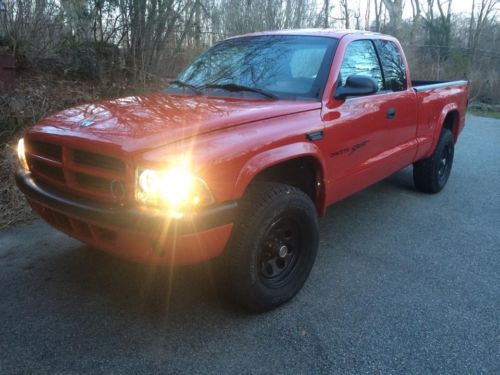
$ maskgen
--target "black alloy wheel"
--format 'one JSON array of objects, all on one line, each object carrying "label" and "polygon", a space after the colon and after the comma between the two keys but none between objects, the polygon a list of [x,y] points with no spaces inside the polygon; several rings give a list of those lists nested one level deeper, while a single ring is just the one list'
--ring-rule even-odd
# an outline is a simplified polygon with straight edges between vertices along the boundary
[{"label": "black alloy wheel", "polygon": [[231,298],[247,309],[259,312],[268,311],[288,301],[296,295],[305,282],[312,268],[317,253],[319,241],[317,211],[310,197],[298,188],[280,183],[258,182],[251,186],[241,201],[240,210],[228,247],[217,263],[217,272],[222,288],[227,290]]},{"label": "black alloy wheel", "polygon": [[277,218],[268,229],[260,247],[260,255],[259,257],[260,271],[259,275],[263,283],[272,288],[280,287],[287,282],[287,278],[292,274],[295,267],[300,259],[300,254],[302,246],[302,236],[301,229],[297,221],[292,216],[288,215]]},{"label": "black alloy wheel", "polygon": [[442,190],[446,184],[451,173],[454,155],[454,140],[452,132],[448,129],[443,129],[437,144],[431,156],[427,158],[414,163],[413,173],[414,181],[417,190],[427,193],[436,193]]}]

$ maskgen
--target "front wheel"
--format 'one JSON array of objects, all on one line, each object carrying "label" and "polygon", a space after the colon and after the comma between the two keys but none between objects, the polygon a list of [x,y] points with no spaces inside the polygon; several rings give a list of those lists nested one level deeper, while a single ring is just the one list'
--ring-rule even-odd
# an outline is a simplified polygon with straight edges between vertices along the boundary
[{"label": "front wheel", "polygon": [[417,190],[427,193],[436,193],[442,190],[446,184],[450,175],[452,167],[454,154],[454,140],[452,132],[448,129],[443,129],[433,154],[429,158],[419,161],[414,164],[413,171],[414,182]]},{"label": "front wheel", "polygon": [[226,275],[225,282],[233,298],[246,308],[255,311],[268,311],[290,300],[302,287],[313,266],[318,247],[318,222],[314,204],[304,192],[292,186],[275,183],[255,183],[249,190],[242,201],[240,214],[229,247],[225,252],[222,272]]}]

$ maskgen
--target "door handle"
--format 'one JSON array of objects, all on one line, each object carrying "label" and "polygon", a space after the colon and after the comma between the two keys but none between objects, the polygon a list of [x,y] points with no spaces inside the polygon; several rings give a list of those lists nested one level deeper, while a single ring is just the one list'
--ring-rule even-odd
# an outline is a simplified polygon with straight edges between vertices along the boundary
[{"label": "door handle", "polygon": [[386,113],[387,120],[388,119],[393,119],[395,117],[396,113],[396,109],[394,108],[389,108]]}]

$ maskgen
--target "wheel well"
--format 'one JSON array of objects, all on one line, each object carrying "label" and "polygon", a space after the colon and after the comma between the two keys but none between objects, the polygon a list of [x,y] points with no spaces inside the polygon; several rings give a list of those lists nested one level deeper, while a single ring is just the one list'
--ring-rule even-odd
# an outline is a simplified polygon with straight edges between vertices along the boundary
[{"label": "wheel well", "polygon": [[454,139],[455,143],[456,142],[458,134],[457,135],[458,126],[458,122],[459,116],[458,111],[454,110],[453,110],[449,112],[448,112],[444,120],[443,127],[443,129],[448,129],[452,132]]},{"label": "wheel well", "polygon": [[260,181],[284,183],[295,187],[303,191],[309,196],[316,206],[320,214],[322,214],[323,206],[322,182],[322,175],[321,168],[317,160],[313,157],[306,156],[285,161],[267,168],[261,171],[253,178],[252,183]]}]

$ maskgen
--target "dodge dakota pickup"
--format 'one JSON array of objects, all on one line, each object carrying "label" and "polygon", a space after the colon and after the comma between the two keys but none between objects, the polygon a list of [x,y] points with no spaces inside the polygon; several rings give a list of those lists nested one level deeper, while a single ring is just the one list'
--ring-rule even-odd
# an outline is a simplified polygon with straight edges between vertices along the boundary
[{"label": "dodge dakota pickup", "polygon": [[318,249],[318,219],[330,205],[412,164],[415,187],[420,192],[436,193],[443,189],[451,173],[455,144],[464,126],[468,87],[465,81],[440,82],[412,81],[402,48],[395,38],[377,33],[324,30],[295,30],[249,34],[224,40],[201,54],[166,88],[159,92],[104,101],[68,109],[45,118],[27,131],[17,148],[19,164],[15,180],[35,212],[52,226],[91,246],[132,260],[173,265],[210,261],[231,296],[246,308],[259,311],[269,310],[291,299],[302,287],[312,268]]}]

